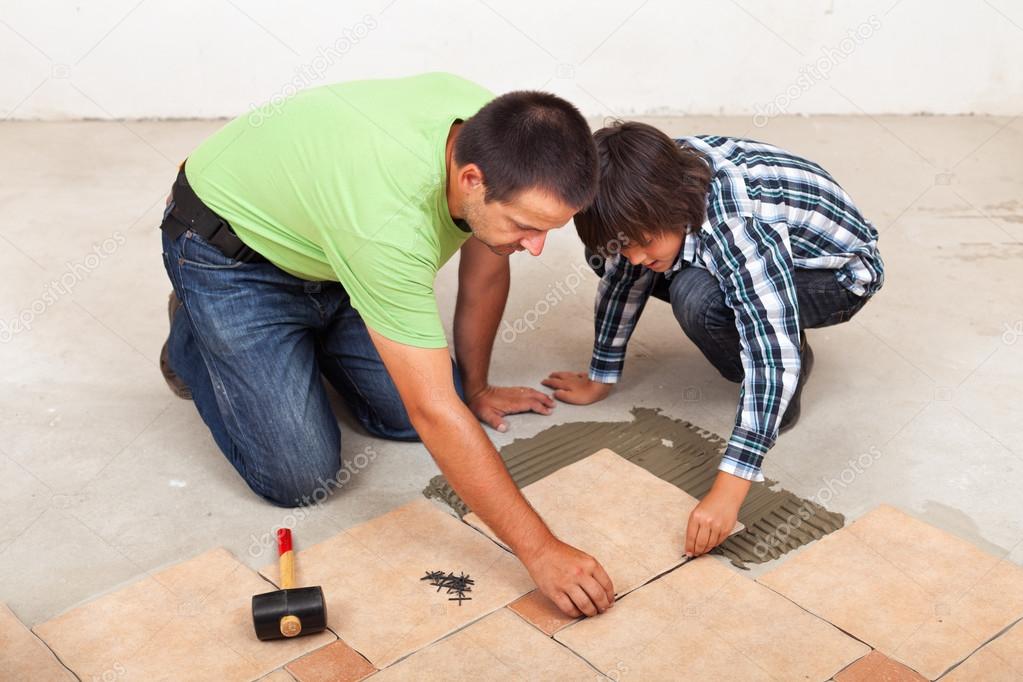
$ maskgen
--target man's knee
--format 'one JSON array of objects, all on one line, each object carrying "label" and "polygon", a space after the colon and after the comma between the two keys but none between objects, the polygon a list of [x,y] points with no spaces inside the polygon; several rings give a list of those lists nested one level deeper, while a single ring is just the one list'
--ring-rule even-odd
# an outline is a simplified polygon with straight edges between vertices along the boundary
[{"label": "man's knee", "polygon": [[250,479],[248,483],[255,492],[277,506],[286,507],[296,507],[322,504],[341,487],[337,477],[341,471],[339,458],[337,464],[317,471],[277,471],[257,482]]},{"label": "man's knee", "polygon": [[255,492],[276,505],[286,507],[304,506],[322,503],[339,489],[338,475],[341,470],[340,435],[335,423],[334,428],[318,433],[306,427],[277,432],[278,437],[245,458],[247,464],[243,473],[247,483]]}]

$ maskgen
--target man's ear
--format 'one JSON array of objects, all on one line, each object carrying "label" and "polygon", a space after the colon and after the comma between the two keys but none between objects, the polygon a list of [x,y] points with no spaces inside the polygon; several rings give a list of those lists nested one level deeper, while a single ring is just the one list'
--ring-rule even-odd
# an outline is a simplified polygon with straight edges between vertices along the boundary
[{"label": "man's ear", "polygon": [[459,168],[458,175],[458,181],[460,189],[467,194],[476,192],[479,188],[484,187],[484,175],[479,166],[473,163],[469,163]]}]

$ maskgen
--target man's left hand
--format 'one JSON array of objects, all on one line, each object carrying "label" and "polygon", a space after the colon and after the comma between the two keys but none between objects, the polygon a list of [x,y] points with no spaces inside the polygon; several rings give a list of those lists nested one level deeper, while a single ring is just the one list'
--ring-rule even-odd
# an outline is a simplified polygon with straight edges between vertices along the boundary
[{"label": "man's left hand", "polygon": [[685,541],[685,552],[688,557],[696,557],[710,551],[728,538],[737,520],[739,510],[752,482],[719,470],[712,488],[693,510],[689,517]]},{"label": "man's left hand", "polygon": [[539,391],[525,387],[495,387],[489,385],[470,396],[468,403],[470,409],[480,420],[500,432],[508,430],[505,415],[526,412],[533,412],[545,415],[550,415],[556,403],[551,397]]}]

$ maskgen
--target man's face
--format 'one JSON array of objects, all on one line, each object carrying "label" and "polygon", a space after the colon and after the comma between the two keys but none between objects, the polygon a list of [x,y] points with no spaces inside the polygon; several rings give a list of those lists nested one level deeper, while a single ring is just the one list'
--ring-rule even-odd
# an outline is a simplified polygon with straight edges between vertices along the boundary
[{"label": "man's face", "polygon": [[576,210],[555,197],[536,189],[525,190],[506,203],[497,201],[484,202],[484,191],[482,187],[465,198],[465,218],[475,237],[488,246],[494,253],[502,256],[524,250],[535,256],[539,256],[543,248],[548,231],[561,227],[569,221]]},{"label": "man's face", "polygon": [[681,249],[683,241],[683,235],[681,231],[671,231],[656,235],[644,235],[647,241],[643,244],[632,242],[621,250],[622,255],[634,265],[641,265],[655,272],[665,272],[672,267]]}]

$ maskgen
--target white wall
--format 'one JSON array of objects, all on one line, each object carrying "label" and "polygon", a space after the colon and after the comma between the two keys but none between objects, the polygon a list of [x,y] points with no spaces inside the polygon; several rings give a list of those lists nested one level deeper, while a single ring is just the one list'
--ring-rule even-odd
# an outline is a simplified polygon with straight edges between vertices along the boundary
[{"label": "white wall", "polygon": [[590,115],[670,114],[746,114],[760,119],[781,113],[966,113],[1017,114],[1023,111],[1023,5],[1019,0],[685,0],[546,1],[446,0],[439,2],[377,0],[288,2],[265,0],[120,0],[116,1],[0,0],[0,118],[230,117],[292,89],[327,82],[437,70],[455,71],[498,91],[541,87],[568,97]]}]

